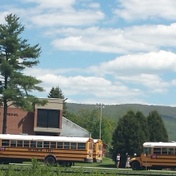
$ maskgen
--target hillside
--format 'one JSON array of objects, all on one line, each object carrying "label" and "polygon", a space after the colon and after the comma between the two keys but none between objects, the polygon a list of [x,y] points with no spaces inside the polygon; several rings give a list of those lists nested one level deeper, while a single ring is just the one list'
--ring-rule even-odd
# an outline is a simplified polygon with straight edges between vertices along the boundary
[{"label": "hillside", "polygon": [[[169,136],[169,140],[172,141],[176,141],[176,135],[175,131],[176,127],[176,107],[164,106],[147,105],[135,104],[124,104],[120,105],[104,105],[103,112],[103,116],[104,116],[117,120],[124,115],[130,110],[136,111],[140,111],[146,116],[148,116],[149,112],[150,112],[154,110],[158,111],[159,113],[162,117],[167,129]],[[69,112],[76,114],[82,109],[87,109],[92,110],[97,107],[96,106],[96,105],[77,104],[72,103],[68,103],[67,106]]]}]

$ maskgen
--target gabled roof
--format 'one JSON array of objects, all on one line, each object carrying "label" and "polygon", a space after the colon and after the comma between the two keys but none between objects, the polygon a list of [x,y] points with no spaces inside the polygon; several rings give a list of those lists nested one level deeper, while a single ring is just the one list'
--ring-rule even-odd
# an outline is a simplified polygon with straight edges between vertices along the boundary
[{"label": "gabled roof", "polygon": [[90,137],[90,132],[80,126],[68,119],[64,117],[62,117],[62,133],[61,131],[60,136],[70,136],[85,137]]}]

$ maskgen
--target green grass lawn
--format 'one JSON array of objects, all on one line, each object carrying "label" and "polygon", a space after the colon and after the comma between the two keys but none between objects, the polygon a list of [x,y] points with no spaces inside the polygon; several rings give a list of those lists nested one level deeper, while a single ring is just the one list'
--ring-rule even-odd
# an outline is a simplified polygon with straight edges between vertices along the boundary
[{"label": "green grass lawn", "polygon": [[83,166],[98,167],[102,167],[113,168],[117,167],[115,166],[115,162],[110,158],[104,157],[102,162],[100,163],[75,163],[75,166]]}]

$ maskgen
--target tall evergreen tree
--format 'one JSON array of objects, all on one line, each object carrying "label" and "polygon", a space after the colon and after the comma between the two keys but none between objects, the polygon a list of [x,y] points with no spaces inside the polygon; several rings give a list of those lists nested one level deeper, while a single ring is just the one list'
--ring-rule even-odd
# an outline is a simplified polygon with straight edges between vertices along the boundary
[{"label": "tall evergreen tree", "polygon": [[49,93],[48,98],[58,98],[65,99],[64,95],[62,91],[59,87],[54,87],[56,88],[52,87],[51,91]]},{"label": "tall evergreen tree", "polygon": [[149,141],[154,142],[167,142],[168,140],[168,134],[163,121],[162,118],[157,111],[154,111],[150,112],[148,117],[147,118],[148,122],[149,134]]},{"label": "tall evergreen tree", "polygon": [[[142,151],[142,144],[146,141],[147,137],[148,137],[146,132],[143,131],[144,126],[147,126],[147,122],[144,116],[141,112],[137,112],[136,115],[133,111],[129,111],[128,113],[121,118],[119,119],[117,127],[115,130],[113,134],[112,141],[112,149],[111,151],[114,161],[117,154],[120,153],[122,158],[122,167],[124,166],[126,159],[126,153],[127,153],[132,156],[133,156],[134,153],[140,154]],[[145,123],[146,121],[146,125]]]},{"label": "tall evergreen tree", "polygon": [[68,115],[67,108],[65,100],[65,97],[62,91],[59,87],[55,87],[55,89],[53,86],[49,93],[48,98],[60,98],[64,100],[63,103],[63,115],[66,116]]},{"label": "tall evergreen tree", "polygon": [[26,68],[30,68],[38,64],[39,62],[37,58],[39,57],[41,50],[38,44],[33,46],[30,45],[26,39],[22,39],[20,35],[24,31],[24,27],[19,23],[19,19],[16,15],[10,14],[5,17],[5,24],[0,24],[0,82],[0,92],[1,94],[0,101],[3,106],[3,126],[2,133],[6,133],[7,123],[7,113],[9,104],[31,111],[33,110],[33,103],[47,103],[45,102],[41,102],[34,96],[29,93],[34,90],[40,91],[44,89],[37,85],[42,82],[41,81],[31,76],[24,75],[23,70]]},{"label": "tall evergreen tree", "polygon": [[147,119],[142,112],[138,111],[137,111],[135,115],[136,119],[136,121],[137,121],[140,123],[140,127],[141,131],[139,135],[142,136],[140,137],[142,141],[139,143],[142,143],[148,141],[149,141],[149,133]]}]

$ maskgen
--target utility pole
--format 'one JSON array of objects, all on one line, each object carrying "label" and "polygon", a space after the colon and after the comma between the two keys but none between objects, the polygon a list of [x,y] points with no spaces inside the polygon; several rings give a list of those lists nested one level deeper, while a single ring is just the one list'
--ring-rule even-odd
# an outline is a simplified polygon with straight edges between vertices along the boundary
[{"label": "utility pole", "polygon": [[99,139],[103,138],[102,137],[102,118],[104,105],[102,104],[97,104],[96,108],[97,107],[100,108],[100,112],[99,123]]}]

